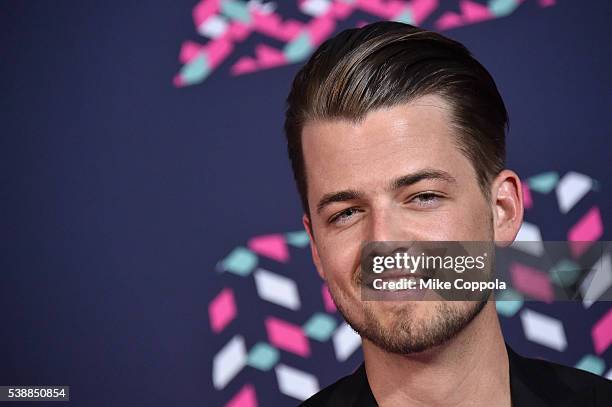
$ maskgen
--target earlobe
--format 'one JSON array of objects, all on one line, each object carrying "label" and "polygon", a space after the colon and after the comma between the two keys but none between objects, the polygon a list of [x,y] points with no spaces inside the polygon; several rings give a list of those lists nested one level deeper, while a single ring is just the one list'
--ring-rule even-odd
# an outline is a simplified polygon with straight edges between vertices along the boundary
[{"label": "earlobe", "polygon": [[510,170],[504,170],[497,175],[492,185],[492,197],[494,208],[494,229],[495,241],[501,243],[505,242],[509,244],[514,240],[520,228],[523,218],[523,203],[522,188],[520,179],[516,173]]},{"label": "earlobe", "polygon": [[323,280],[326,280],[325,275],[322,268],[320,259],[314,238],[314,234],[311,221],[308,215],[304,213],[302,218],[302,222],[306,231],[308,234],[310,241],[311,255],[316,268],[318,273]]}]

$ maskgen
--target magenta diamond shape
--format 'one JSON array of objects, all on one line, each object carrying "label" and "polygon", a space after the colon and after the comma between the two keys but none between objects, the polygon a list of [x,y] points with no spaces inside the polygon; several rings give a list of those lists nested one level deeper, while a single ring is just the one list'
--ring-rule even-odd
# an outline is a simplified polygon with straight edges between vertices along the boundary
[{"label": "magenta diamond shape", "polygon": [[214,333],[219,333],[237,316],[237,310],[233,291],[229,288],[225,288],[210,302],[208,310],[211,327]]},{"label": "magenta diamond shape", "polygon": [[303,357],[306,357],[310,355],[310,347],[309,342],[301,327],[274,317],[268,317],[265,321],[265,325],[270,343],[278,348],[291,352]]}]

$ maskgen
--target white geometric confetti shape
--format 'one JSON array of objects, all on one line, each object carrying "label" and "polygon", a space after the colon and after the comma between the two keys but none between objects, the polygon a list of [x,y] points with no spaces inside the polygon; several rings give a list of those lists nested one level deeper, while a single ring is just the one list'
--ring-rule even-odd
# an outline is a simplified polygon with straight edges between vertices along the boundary
[{"label": "white geometric confetti shape", "polygon": [[348,324],[344,323],[333,333],[332,341],[336,357],[338,361],[343,362],[349,358],[361,344],[361,338]]},{"label": "white geometric confetti shape", "polygon": [[214,387],[219,390],[225,387],[242,369],[246,365],[247,359],[247,354],[244,339],[241,335],[236,335],[214,356],[212,377]]},{"label": "white geometric confetti shape", "polygon": [[272,2],[265,3],[261,0],[249,0],[247,3],[247,9],[251,12],[256,12],[260,14],[270,14],[276,10],[276,3]]},{"label": "white geometric confetti shape", "polygon": [[329,8],[331,4],[328,0],[305,0],[300,6],[301,11],[306,14],[315,17],[319,16],[325,13]]},{"label": "white geometric confetti shape", "polygon": [[228,27],[228,23],[226,19],[218,15],[213,15],[208,17],[204,22],[200,24],[197,30],[199,34],[209,38],[214,39],[219,37],[225,33]]},{"label": "white geometric confetti shape", "polygon": [[256,290],[260,298],[295,311],[299,309],[301,304],[296,283],[291,279],[268,271],[260,268],[254,272],[254,277],[256,286]]},{"label": "white geometric confetti shape", "polygon": [[562,322],[556,319],[543,314],[538,313],[529,309],[525,309],[520,315],[521,321],[526,338],[531,341],[556,350],[560,352],[565,350],[567,346],[567,342]]},{"label": "white geometric confetti shape", "polygon": [[314,375],[302,371],[283,364],[278,364],[275,369],[275,370],[280,392],[286,395],[302,401],[306,400],[314,394],[319,391],[319,386],[318,381]]},{"label": "white geometric confetti shape", "polygon": [[609,380],[612,380],[612,369],[610,369],[606,374],[604,377]]},{"label": "white geometric confetti shape", "polygon": [[594,265],[582,282],[579,289],[583,298],[583,304],[585,308],[588,308],[612,286],[612,255],[609,253],[605,253]]},{"label": "white geometric confetti shape", "polygon": [[514,248],[535,256],[541,256],[544,252],[540,230],[536,225],[527,222],[523,222],[520,228],[515,240],[512,245]]},{"label": "white geometric confetti shape", "polygon": [[585,175],[575,172],[569,172],[560,180],[556,188],[556,193],[557,199],[561,213],[565,214],[585,195],[592,189],[592,179]]}]

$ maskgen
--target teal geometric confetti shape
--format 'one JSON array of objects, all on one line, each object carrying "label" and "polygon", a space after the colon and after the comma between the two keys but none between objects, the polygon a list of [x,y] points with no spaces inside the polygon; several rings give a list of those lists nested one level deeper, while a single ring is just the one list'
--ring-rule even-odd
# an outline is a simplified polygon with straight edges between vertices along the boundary
[{"label": "teal geometric confetti shape", "polygon": [[267,371],[271,369],[277,363],[279,359],[279,354],[278,350],[268,344],[264,342],[259,342],[251,349],[248,355],[247,364],[252,367],[263,371]]},{"label": "teal geometric confetti shape", "polygon": [[578,264],[568,259],[561,260],[554,266],[549,270],[551,281],[561,287],[568,287],[575,283],[580,276],[580,269]]},{"label": "teal geometric confetti shape", "polygon": [[559,179],[559,176],[557,172],[547,172],[529,178],[527,181],[530,188],[533,190],[543,194],[547,194],[553,190],[557,184]]},{"label": "teal geometric confetti shape", "polygon": [[221,12],[227,17],[231,19],[237,20],[244,23],[250,23],[250,14],[248,9],[247,2],[241,2],[230,0],[221,0]]},{"label": "teal geometric confetti shape", "polygon": [[499,314],[506,317],[511,317],[517,313],[522,307],[524,302],[521,294],[511,289],[506,289],[496,296],[496,309]]},{"label": "teal geometric confetti shape", "polygon": [[316,313],[304,324],[303,329],[306,335],[311,338],[321,342],[327,341],[332,334],[337,324],[334,318],[326,314],[322,313]]},{"label": "teal geometric confetti shape", "polygon": [[207,62],[205,55],[202,54],[197,57],[188,63],[183,66],[180,72],[180,76],[182,80],[184,85],[189,85],[201,82],[210,74],[211,70]]},{"label": "teal geometric confetti shape", "polygon": [[290,42],[286,44],[284,48],[283,53],[286,58],[289,62],[298,62],[306,59],[313,49],[310,43],[310,39],[308,33],[304,32]]},{"label": "teal geometric confetti shape", "polygon": [[405,10],[393,19],[393,21],[400,22],[408,24],[414,24],[414,20],[410,9],[406,8]]},{"label": "teal geometric confetti shape", "polygon": [[244,277],[250,274],[256,266],[258,262],[257,256],[249,250],[243,247],[237,247],[224,259],[223,259],[221,264],[224,270]]},{"label": "teal geometric confetti shape", "polygon": [[588,354],[582,357],[575,367],[595,374],[600,375],[604,372],[605,366],[604,361],[600,358],[590,354]]},{"label": "teal geometric confetti shape", "polygon": [[519,6],[519,2],[515,0],[491,0],[488,4],[489,11],[494,15],[498,17],[506,16],[512,13]]},{"label": "teal geometric confetti shape", "polygon": [[306,231],[296,231],[294,232],[290,232],[286,233],[286,239],[289,244],[295,247],[302,248],[306,247],[309,243],[309,237]]}]

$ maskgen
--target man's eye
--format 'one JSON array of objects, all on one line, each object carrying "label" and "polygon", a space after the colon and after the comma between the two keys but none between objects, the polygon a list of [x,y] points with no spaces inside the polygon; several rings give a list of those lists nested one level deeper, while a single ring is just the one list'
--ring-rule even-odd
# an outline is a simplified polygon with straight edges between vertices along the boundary
[{"label": "man's eye", "polygon": [[437,205],[442,197],[435,193],[430,192],[426,192],[418,195],[412,198],[410,202],[414,201],[418,206],[423,207],[431,207]]},{"label": "man's eye", "polygon": [[358,209],[356,208],[349,208],[333,216],[329,221],[329,223],[334,224],[342,224],[348,222],[352,216],[353,217],[357,212],[358,214]]}]

